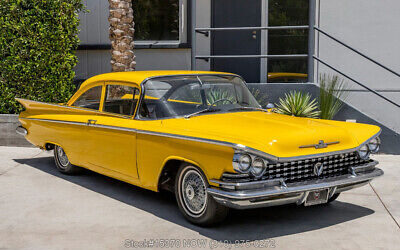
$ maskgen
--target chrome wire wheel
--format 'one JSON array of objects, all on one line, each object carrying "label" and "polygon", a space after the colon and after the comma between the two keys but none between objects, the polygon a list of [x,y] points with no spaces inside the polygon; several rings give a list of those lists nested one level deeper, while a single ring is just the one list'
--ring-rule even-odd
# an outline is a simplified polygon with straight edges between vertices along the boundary
[{"label": "chrome wire wheel", "polygon": [[66,169],[69,165],[69,160],[67,156],[62,148],[58,146],[56,146],[56,153],[58,162],[60,166],[59,167],[63,169]]},{"label": "chrome wire wheel", "polygon": [[207,198],[206,185],[204,180],[200,173],[196,169],[191,168],[183,174],[181,178],[181,184],[179,188],[180,196],[183,202],[185,210],[194,217],[198,217],[202,215],[206,208],[207,202]]}]

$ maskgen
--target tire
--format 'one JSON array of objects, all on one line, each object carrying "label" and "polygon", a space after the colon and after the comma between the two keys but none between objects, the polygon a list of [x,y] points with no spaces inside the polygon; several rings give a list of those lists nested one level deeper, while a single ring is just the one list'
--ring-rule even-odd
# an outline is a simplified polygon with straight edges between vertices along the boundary
[{"label": "tire", "polygon": [[338,194],[334,194],[331,198],[328,199],[327,203],[330,203],[334,201],[339,197],[340,193],[336,193]]},{"label": "tire", "polygon": [[213,197],[208,195],[206,191],[208,184],[207,179],[200,169],[189,164],[183,164],[178,171],[175,181],[175,194],[179,209],[187,220],[192,223],[203,226],[208,226],[216,224],[224,220],[228,214],[229,208],[226,207],[216,202]]},{"label": "tire", "polygon": [[55,164],[57,168],[61,173],[71,175],[77,174],[81,172],[81,168],[78,167],[73,165],[69,162],[69,160],[62,147],[56,145],[54,148],[54,154]]}]

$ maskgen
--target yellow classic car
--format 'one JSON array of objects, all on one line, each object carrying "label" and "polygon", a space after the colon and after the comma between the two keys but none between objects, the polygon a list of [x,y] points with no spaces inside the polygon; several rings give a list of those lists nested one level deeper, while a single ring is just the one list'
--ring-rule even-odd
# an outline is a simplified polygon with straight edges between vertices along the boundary
[{"label": "yellow classic car", "polygon": [[72,98],[65,104],[53,104],[21,99],[17,100],[26,108],[19,118],[22,125],[17,131],[33,144],[45,150],[54,150],[55,166],[64,174],[75,174],[85,168],[152,191],[168,190],[174,192],[179,209],[190,222],[202,225],[207,225],[222,221],[230,208],[242,209],[294,203],[305,206],[332,202],[341,192],[364,185],[384,173],[369,156],[379,150],[380,142],[378,136],[381,130],[378,126],[344,122],[293,117],[275,113],[270,109],[265,109],[254,99],[242,77],[229,73],[190,71],[138,71],[104,74],[93,77],[84,82]]}]

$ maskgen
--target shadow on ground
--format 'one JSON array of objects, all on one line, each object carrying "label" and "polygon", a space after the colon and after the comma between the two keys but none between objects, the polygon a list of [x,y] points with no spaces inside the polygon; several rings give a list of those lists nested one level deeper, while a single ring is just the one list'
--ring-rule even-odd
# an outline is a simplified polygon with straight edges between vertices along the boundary
[{"label": "shadow on ground", "polygon": [[142,189],[126,183],[90,171],[86,171],[80,175],[76,176],[63,175],[57,171],[54,165],[52,157],[41,157],[43,158],[23,159],[15,159],[16,162],[32,167],[81,186],[150,213],[158,217],[171,222],[188,228],[197,232],[206,237],[217,240],[257,240],[266,239],[320,229],[369,215],[375,212],[373,210],[360,206],[338,201],[333,202],[329,205],[325,205],[312,207],[305,207],[293,205],[249,210],[232,210],[224,224],[211,228],[203,228],[195,226],[187,222],[180,213],[176,205],[174,196],[172,194],[158,193]]}]

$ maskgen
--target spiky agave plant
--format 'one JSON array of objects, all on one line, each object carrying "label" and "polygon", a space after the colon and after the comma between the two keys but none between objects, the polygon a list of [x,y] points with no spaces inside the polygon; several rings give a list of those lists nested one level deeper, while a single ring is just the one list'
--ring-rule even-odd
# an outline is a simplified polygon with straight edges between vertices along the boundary
[{"label": "spiky agave plant", "polygon": [[219,100],[224,100],[220,102],[216,105],[230,104],[229,103],[235,102],[234,95],[232,95],[228,89],[224,89],[215,87],[212,87],[206,94],[207,100],[207,104],[209,105],[213,104]]},{"label": "spiky agave plant", "polygon": [[267,94],[260,91],[259,89],[255,88],[250,88],[250,91],[251,93],[255,98],[260,105],[264,106],[268,104],[268,96]]},{"label": "spiky agave plant", "polygon": [[320,113],[317,109],[317,104],[316,99],[312,98],[310,94],[298,91],[291,91],[288,93],[286,93],[284,98],[279,98],[279,104],[277,104],[277,110],[276,108],[277,113],[278,113],[300,117],[318,118]]},{"label": "spiky agave plant", "polygon": [[340,110],[343,106],[343,101],[347,100],[348,94],[348,90],[347,83],[343,79],[336,75],[332,75],[322,74],[320,77],[320,94],[319,99],[320,119],[332,119]]}]

